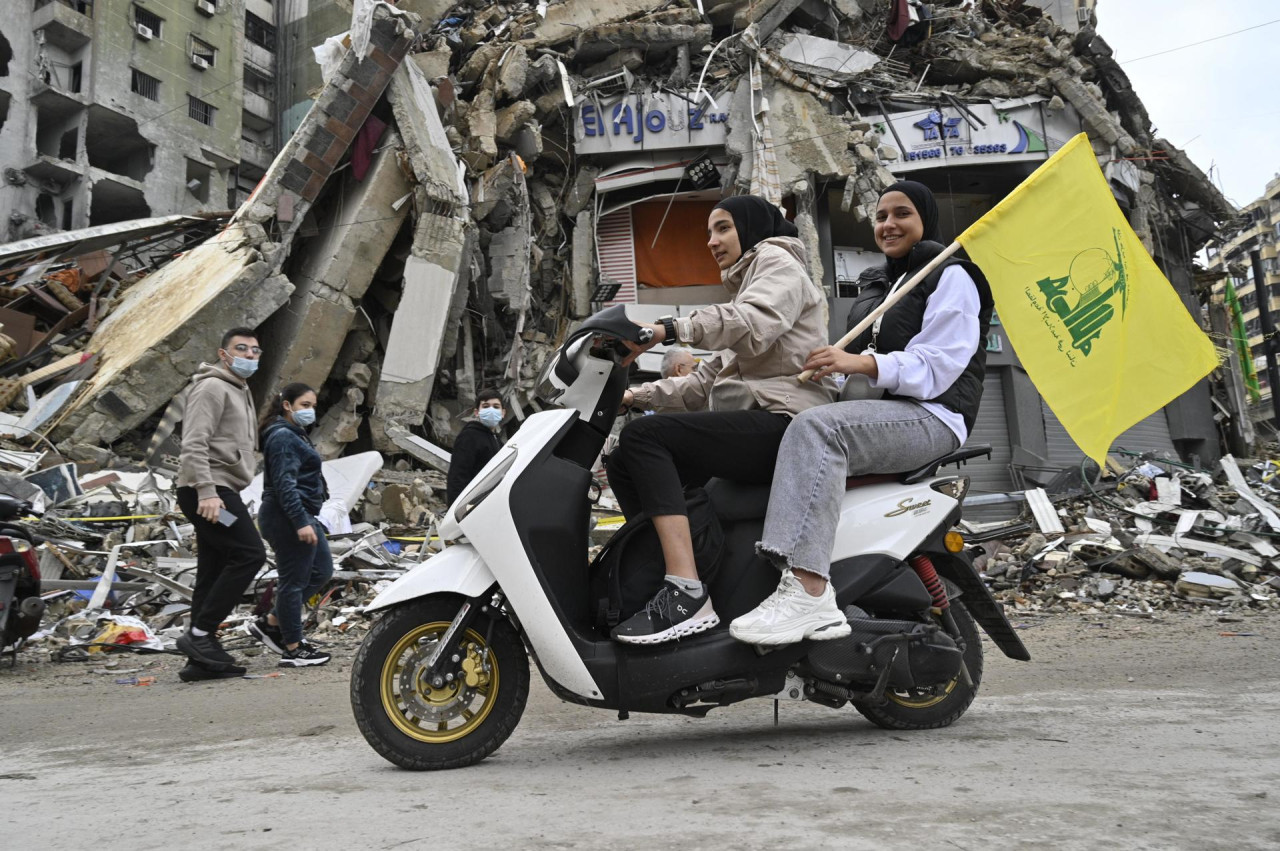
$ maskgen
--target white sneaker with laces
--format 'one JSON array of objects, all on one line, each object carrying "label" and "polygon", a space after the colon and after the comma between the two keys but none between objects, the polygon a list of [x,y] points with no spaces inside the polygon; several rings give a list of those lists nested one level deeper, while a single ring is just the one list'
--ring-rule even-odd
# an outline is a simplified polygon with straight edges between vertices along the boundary
[{"label": "white sneaker with laces", "polygon": [[733,620],[730,626],[730,633],[736,640],[759,645],[786,645],[807,639],[827,640],[845,637],[852,631],[844,615],[837,606],[833,589],[828,582],[822,595],[815,597],[810,595],[790,569],[785,569],[777,589],[754,610]]}]

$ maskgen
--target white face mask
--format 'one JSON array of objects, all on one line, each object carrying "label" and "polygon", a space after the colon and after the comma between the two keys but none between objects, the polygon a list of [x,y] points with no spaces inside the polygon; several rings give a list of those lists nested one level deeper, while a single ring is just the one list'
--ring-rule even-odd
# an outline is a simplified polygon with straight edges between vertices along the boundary
[{"label": "white face mask", "polygon": [[255,374],[259,366],[259,361],[237,356],[233,358],[229,368],[233,373],[242,378],[247,378]]},{"label": "white face mask", "polygon": [[491,429],[498,427],[501,424],[503,417],[502,409],[489,407],[480,409],[478,414],[478,418],[483,425]]},{"label": "white face mask", "polygon": [[315,423],[317,415],[316,409],[312,408],[301,408],[292,411],[293,419],[295,424],[304,428],[311,426]]}]

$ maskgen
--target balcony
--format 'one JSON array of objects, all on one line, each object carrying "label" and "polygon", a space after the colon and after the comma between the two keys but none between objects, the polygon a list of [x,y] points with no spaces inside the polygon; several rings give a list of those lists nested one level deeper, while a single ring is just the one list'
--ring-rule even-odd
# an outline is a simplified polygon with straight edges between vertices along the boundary
[{"label": "balcony", "polygon": [[74,3],[69,0],[61,0],[57,2],[49,2],[34,11],[32,18],[32,31],[44,30],[45,42],[69,53],[74,52],[91,40],[93,32],[93,24],[91,19],[93,8],[92,3]]},{"label": "balcony", "polygon": [[73,160],[68,160],[46,154],[39,154],[35,162],[24,167],[23,171],[37,180],[55,183],[62,186],[68,185],[80,179],[83,175],[83,168]]},{"label": "balcony", "polygon": [[275,110],[273,100],[260,94],[246,89],[243,96],[244,123],[256,131],[261,131],[273,126],[275,122]]},{"label": "balcony", "polygon": [[242,164],[246,163],[264,172],[270,167],[276,155],[269,146],[258,143],[242,137],[240,147]]},{"label": "balcony", "polygon": [[244,44],[244,59],[247,64],[269,76],[275,76],[276,58],[275,53],[245,39]]}]

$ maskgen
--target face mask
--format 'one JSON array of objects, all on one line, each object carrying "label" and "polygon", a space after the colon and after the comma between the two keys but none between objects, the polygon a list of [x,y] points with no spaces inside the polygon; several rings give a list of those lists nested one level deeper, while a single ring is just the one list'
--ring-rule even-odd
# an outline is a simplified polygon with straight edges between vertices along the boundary
[{"label": "face mask", "polygon": [[315,423],[316,419],[316,409],[312,408],[305,408],[301,409],[296,409],[292,412],[293,416],[293,420],[296,425],[303,427],[308,427]]},{"label": "face mask", "polygon": [[259,361],[240,357],[234,357],[229,368],[236,375],[242,378],[247,378],[253,375],[257,370],[259,365]]},{"label": "face mask", "polygon": [[498,427],[502,423],[503,415],[501,409],[489,407],[491,408],[484,408],[479,411],[478,418],[482,424],[491,429]]}]

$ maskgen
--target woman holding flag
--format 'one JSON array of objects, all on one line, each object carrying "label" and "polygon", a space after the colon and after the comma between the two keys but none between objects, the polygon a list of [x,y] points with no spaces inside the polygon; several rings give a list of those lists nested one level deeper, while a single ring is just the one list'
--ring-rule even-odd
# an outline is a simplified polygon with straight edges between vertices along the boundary
[{"label": "woman holding flag", "polygon": [[993,305],[987,279],[975,264],[954,258],[943,259],[913,288],[903,286],[945,250],[939,242],[937,205],[930,190],[916,181],[898,181],[880,195],[874,225],[875,241],[885,256],[884,266],[864,272],[849,318],[850,329],[902,286],[900,298],[846,348],[827,346],[811,351],[805,365],[813,382],[837,373],[847,375],[843,401],[808,409],[797,416],[786,431],[779,450],[762,541],[756,547],[783,571],[779,588],[756,609],[732,621],[731,635],[748,643],[771,645],[844,637],[850,629],[828,583],[830,559],[846,477],[871,473],[891,473],[912,470],[963,445],[976,420],[985,374],[985,346]]}]

